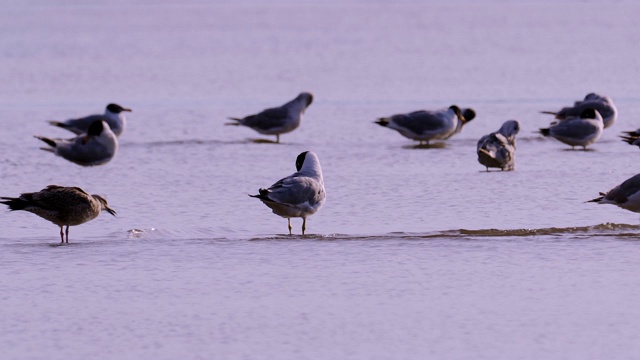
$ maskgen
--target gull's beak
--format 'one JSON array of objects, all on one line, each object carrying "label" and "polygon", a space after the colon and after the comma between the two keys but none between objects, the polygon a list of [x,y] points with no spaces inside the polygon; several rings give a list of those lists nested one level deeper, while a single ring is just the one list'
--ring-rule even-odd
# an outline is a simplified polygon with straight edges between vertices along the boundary
[{"label": "gull's beak", "polygon": [[107,211],[109,213],[114,216],[116,216],[116,211],[111,208],[107,206],[105,206],[103,210]]}]

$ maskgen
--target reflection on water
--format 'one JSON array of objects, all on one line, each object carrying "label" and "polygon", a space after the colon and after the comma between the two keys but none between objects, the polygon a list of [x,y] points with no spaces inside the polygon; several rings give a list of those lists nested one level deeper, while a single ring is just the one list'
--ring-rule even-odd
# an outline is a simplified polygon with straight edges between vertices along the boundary
[{"label": "reflection on water", "polygon": [[402,148],[407,149],[443,149],[447,148],[447,146],[446,142],[431,142],[433,143],[419,145],[421,144],[410,145],[406,145],[402,146]]}]

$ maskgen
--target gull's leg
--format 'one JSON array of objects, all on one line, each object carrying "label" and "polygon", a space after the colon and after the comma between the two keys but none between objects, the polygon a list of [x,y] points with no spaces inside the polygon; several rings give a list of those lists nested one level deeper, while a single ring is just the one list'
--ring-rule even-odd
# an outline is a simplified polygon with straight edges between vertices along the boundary
[{"label": "gull's leg", "polygon": [[276,134],[277,140],[276,138],[276,143],[277,143],[281,142],[279,140],[279,134]]},{"label": "gull's leg", "polygon": [[60,226],[60,232],[61,240],[61,244],[65,243],[64,242],[64,239],[63,226]]},{"label": "gull's leg", "polygon": [[302,231],[302,235],[306,234],[305,233],[306,227],[306,217],[303,217]]},{"label": "gull's leg", "polygon": [[289,234],[292,235],[292,227],[290,222],[290,218],[288,218],[288,224]]},{"label": "gull's leg", "polygon": [[68,243],[69,231],[69,224],[68,226],[67,224],[65,233],[66,235],[66,243]]}]

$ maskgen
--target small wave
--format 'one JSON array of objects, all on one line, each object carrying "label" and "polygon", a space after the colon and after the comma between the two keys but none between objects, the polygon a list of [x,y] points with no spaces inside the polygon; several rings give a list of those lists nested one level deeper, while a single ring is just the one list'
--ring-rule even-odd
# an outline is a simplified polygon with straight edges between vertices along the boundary
[{"label": "small wave", "polygon": [[605,223],[590,226],[572,227],[557,227],[530,229],[463,229],[440,231],[426,234],[394,233],[390,234],[397,238],[419,238],[426,239],[449,238],[501,238],[505,237],[514,238],[539,237],[636,237],[640,236],[640,225],[619,224],[609,223]]},{"label": "small wave", "polygon": [[420,233],[393,232],[385,234],[373,235],[354,235],[340,234],[318,235],[277,235],[251,238],[250,241],[323,241],[340,240],[361,241],[392,240],[457,239],[462,240],[484,238],[522,238],[539,237],[586,238],[602,237],[619,238],[640,238],[640,225],[604,223],[591,226],[571,227],[556,227],[532,229],[460,229]]},{"label": "small wave", "polygon": [[[544,239],[592,239],[596,238],[624,240],[640,240],[640,225],[608,223],[604,223],[590,226],[537,228],[533,229],[457,229],[419,233],[411,232],[393,232],[382,234],[344,234],[340,233],[326,234],[314,234],[300,235],[278,234],[251,236],[245,233],[239,233],[233,234],[219,229],[207,228],[173,229],[135,228],[126,231],[126,239],[145,242],[150,241],[169,241],[179,244],[194,241],[215,244],[247,241],[256,242],[270,241],[281,242],[302,242],[317,241],[328,242],[351,241],[379,241],[444,240],[462,240],[469,241],[485,239],[524,240],[529,238]],[[39,247],[44,245],[54,247],[67,247],[47,237],[46,241],[41,238],[0,238],[0,245],[12,247]],[[113,239],[123,239],[123,232],[117,232],[104,237],[92,237],[80,239],[69,245],[78,246],[105,244],[111,244]]]},{"label": "small wave", "polygon": [[599,225],[576,227],[564,227],[560,228],[556,227],[533,229],[488,229],[470,230],[464,229],[442,232],[441,235],[448,236],[452,236],[495,237],[518,237],[541,236],[587,235],[590,236],[614,236],[627,235],[627,231],[635,231],[631,234],[637,235],[640,230],[640,225],[619,224],[609,223],[597,224]]}]

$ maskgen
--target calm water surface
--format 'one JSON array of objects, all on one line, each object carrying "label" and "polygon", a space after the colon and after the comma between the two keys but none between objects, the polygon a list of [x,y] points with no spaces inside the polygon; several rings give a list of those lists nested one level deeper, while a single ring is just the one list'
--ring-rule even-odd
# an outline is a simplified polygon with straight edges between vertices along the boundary
[{"label": "calm water surface", "polygon": [[[71,229],[71,245],[58,247],[57,227],[29,213],[1,213],[0,346],[6,359],[211,359],[626,359],[640,352],[638,260],[640,216],[614,207],[583,203],[637,173],[639,150],[618,140],[619,132],[640,127],[640,112],[637,15],[640,6],[630,2],[594,3],[375,3],[203,3],[191,0],[179,6],[140,1],[90,5],[69,1],[35,3],[8,3],[0,14],[0,105],[3,115],[0,148],[1,196],[13,196],[51,184],[76,185],[106,196],[118,213]],[[83,168],[39,150],[34,134],[58,137],[70,135],[45,121],[101,112],[109,101],[133,108],[116,158],[104,167]],[[304,150],[316,151],[322,163],[328,197],[324,208],[308,220],[309,237],[287,236],[286,220],[273,215],[263,204],[246,196],[295,171],[294,158]],[[619,107],[619,119],[589,151],[569,151],[565,145],[535,134],[551,120],[539,110],[556,110],[594,91],[611,96]],[[372,123],[378,117],[421,109],[440,108],[455,104],[476,109],[479,116],[442,147],[416,150],[412,141]],[[282,136],[280,146],[255,142],[264,137],[249,129],[222,126],[227,116],[243,116],[289,101],[303,90],[316,95],[298,131]],[[481,136],[495,130],[508,118],[521,121],[515,172],[486,172],[476,159],[475,146]],[[293,219],[294,232],[300,233],[301,220]]]}]

